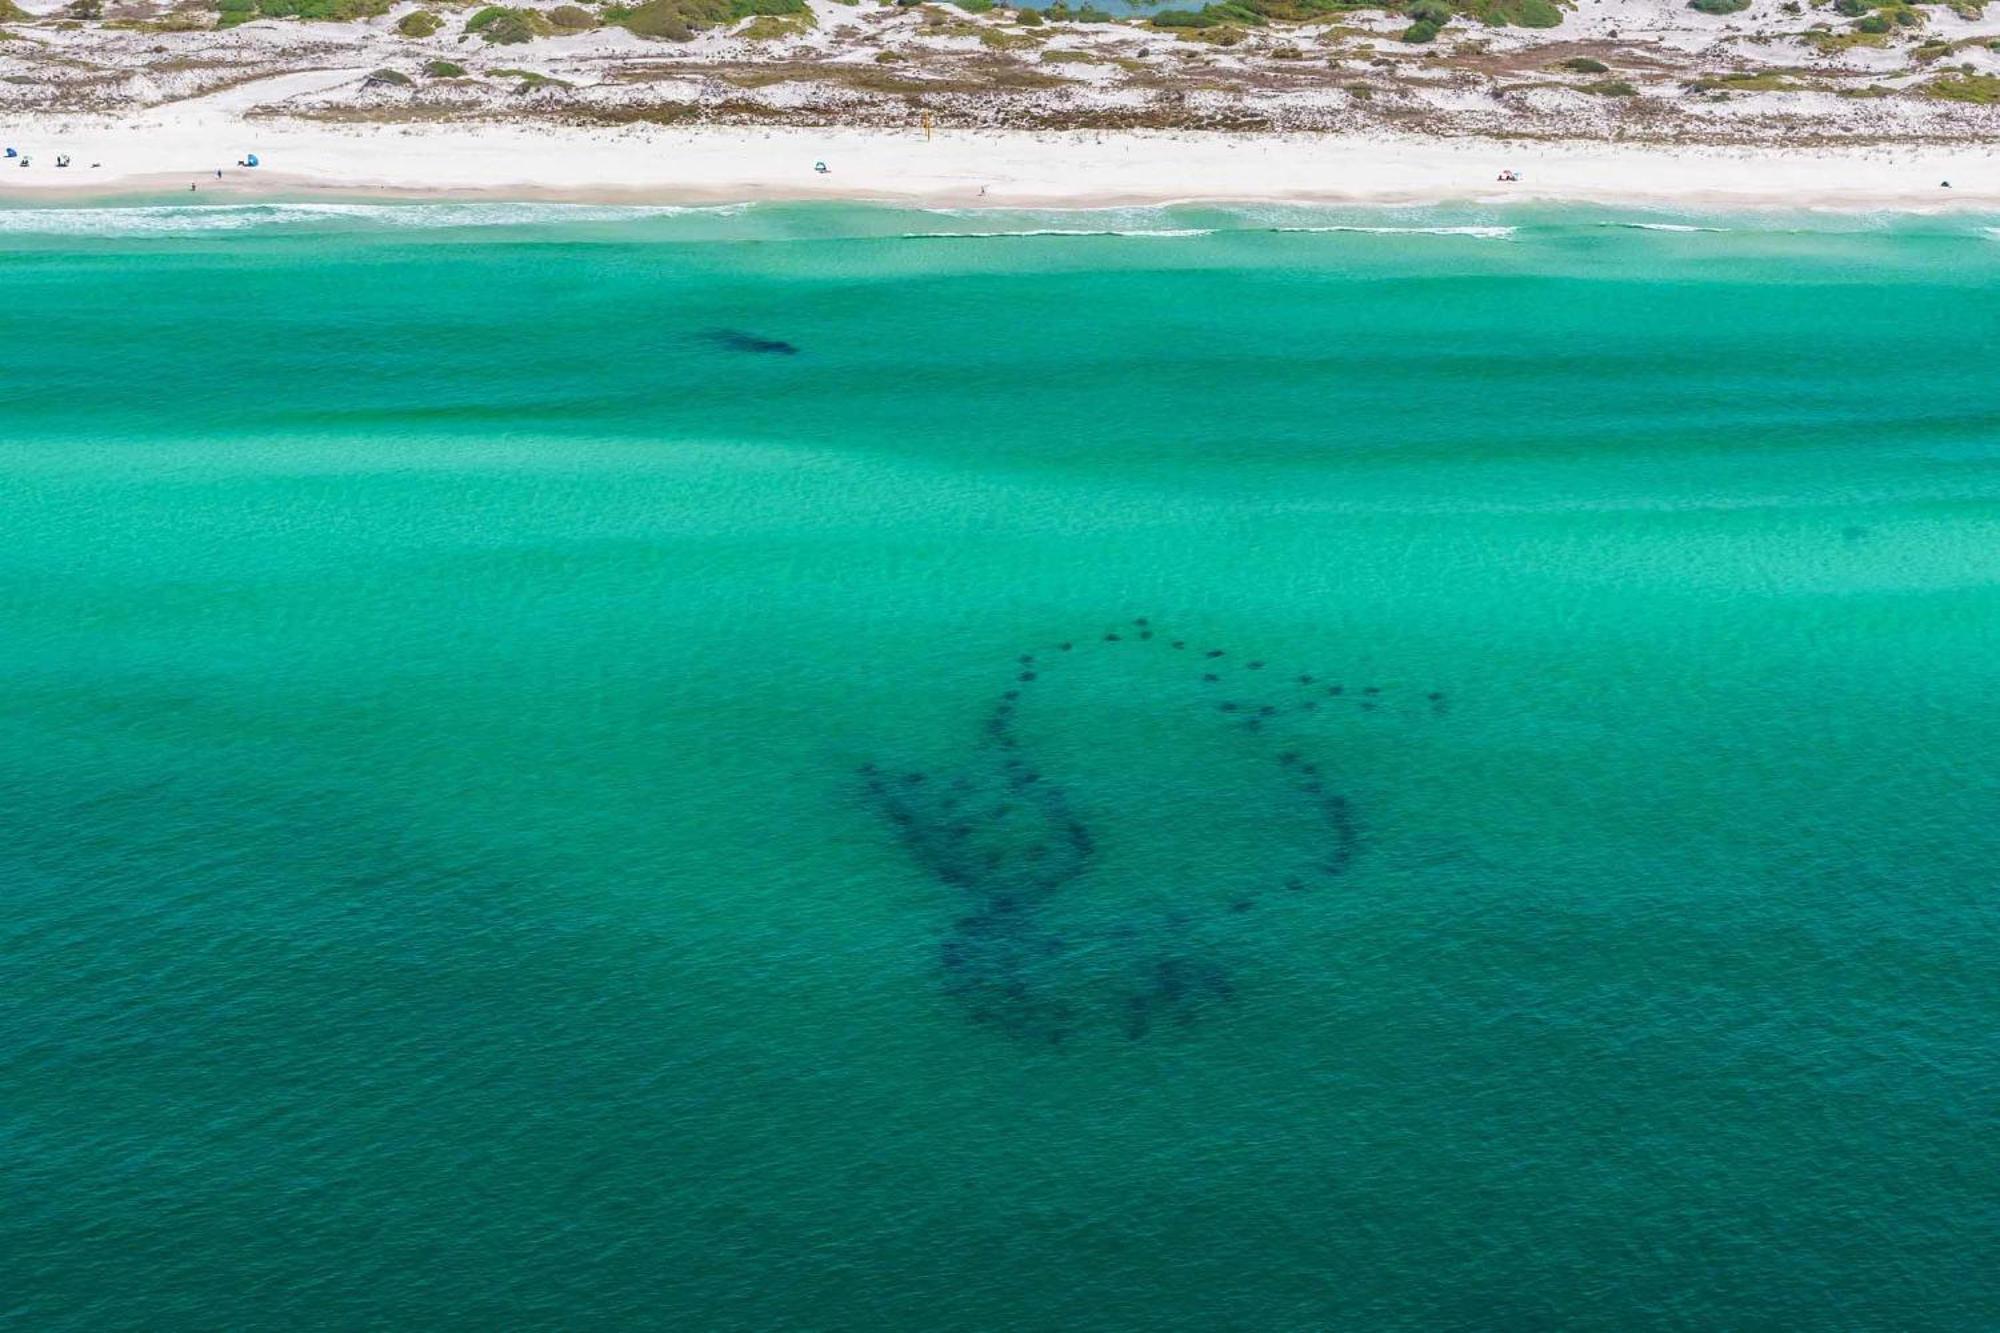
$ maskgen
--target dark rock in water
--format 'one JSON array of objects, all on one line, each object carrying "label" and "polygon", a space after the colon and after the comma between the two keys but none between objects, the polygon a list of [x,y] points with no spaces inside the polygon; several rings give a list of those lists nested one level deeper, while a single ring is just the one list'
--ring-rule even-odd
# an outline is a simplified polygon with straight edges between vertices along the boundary
[{"label": "dark rock in water", "polygon": [[735,329],[714,329],[704,335],[711,343],[729,350],[753,354],[792,356],[798,355],[801,349],[787,341],[766,337]]}]

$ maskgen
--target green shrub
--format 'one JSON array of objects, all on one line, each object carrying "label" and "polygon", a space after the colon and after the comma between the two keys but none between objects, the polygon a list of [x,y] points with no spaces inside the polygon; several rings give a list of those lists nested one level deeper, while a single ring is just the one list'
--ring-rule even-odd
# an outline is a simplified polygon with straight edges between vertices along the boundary
[{"label": "green shrub", "polygon": [[758,15],[737,34],[746,40],[755,41],[776,40],[801,35],[810,30],[815,24],[810,13],[797,16]]},{"label": "green shrub", "polygon": [[406,75],[393,69],[382,68],[371,72],[363,82],[369,85],[387,85],[405,87],[412,85],[412,80]]},{"label": "green shrub", "polygon": [[1554,28],[1562,23],[1562,11],[1553,0],[1457,0],[1454,9],[1490,26],[1517,26],[1529,28]]},{"label": "green shrub", "polygon": [[1633,97],[1638,95],[1635,87],[1628,82],[1620,80],[1607,80],[1580,86],[1581,91],[1595,95],[1611,97]]},{"label": "green shrub", "polygon": [[1751,0],[1688,0],[1688,8],[1710,15],[1725,15],[1740,12],[1750,7]]},{"label": "green shrub", "polygon": [[602,11],[603,20],[626,28],[639,36],[679,41],[689,40],[695,32],[755,16],[782,16],[811,15],[805,0],[646,0],[638,6],[610,5]]},{"label": "green shrub", "polygon": [[1874,7],[1873,0],[1835,0],[1833,7],[1836,13],[1846,18],[1858,18],[1870,12]]},{"label": "green shrub", "polygon": [[1877,35],[1887,33],[1891,27],[1890,21],[1881,14],[1870,14],[1857,21],[1854,26],[1854,30],[1861,33]]},{"label": "green shrub", "polygon": [[511,78],[519,80],[515,93],[525,93],[535,88],[544,86],[567,89],[573,86],[569,82],[531,70],[507,68],[491,70],[492,75],[496,78]]},{"label": "green shrub", "polygon": [[1031,8],[1024,8],[1016,11],[1015,20],[1019,25],[1030,27],[1043,25],[1044,20],[1040,12]]},{"label": "green shrub", "polygon": [[437,14],[419,10],[406,15],[398,21],[397,31],[406,37],[423,38],[431,36],[443,27],[443,21]]},{"label": "green shrub", "polygon": [[587,31],[598,26],[597,16],[575,4],[560,4],[548,11],[548,20],[556,29],[571,32]]},{"label": "green shrub", "polygon": [[614,20],[637,36],[675,41],[687,41],[693,37],[693,28],[671,0],[649,0],[627,14]]},{"label": "green shrub", "polygon": [[450,61],[439,59],[435,59],[427,62],[423,67],[424,71],[428,76],[436,78],[465,78],[468,72],[465,67]]},{"label": "green shrub", "polygon": [[344,22],[381,15],[389,9],[391,0],[258,0],[257,11],[264,18],[296,18],[306,20]]},{"label": "green shrub", "polygon": [[2000,101],[2000,76],[1972,74],[1939,78],[1923,86],[1923,91],[1932,98],[1985,105]]},{"label": "green shrub", "polygon": [[1422,44],[1431,42],[1440,30],[1440,25],[1428,20],[1423,20],[1413,24],[1401,34],[1401,40],[1406,43]]},{"label": "green shrub", "polygon": [[1603,74],[1609,72],[1609,67],[1601,61],[1587,57],[1574,57],[1560,62],[1559,67],[1574,73],[1587,74]]},{"label": "green shrub", "polygon": [[477,34],[489,43],[499,45],[527,43],[537,37],[550,35],[555,30],[547,17],[537,10],[489,6],[478,11],[467,20],[465,31]]},{"label": "green shrub", "polygon": [[976,14],[989,12],[996,7],[995,0],[953,0],[957,7],[966,12]]},{"label": "green shrub", "polygon": [[0,0],[0,21],[20,21],[31,17],[12,0]]}]

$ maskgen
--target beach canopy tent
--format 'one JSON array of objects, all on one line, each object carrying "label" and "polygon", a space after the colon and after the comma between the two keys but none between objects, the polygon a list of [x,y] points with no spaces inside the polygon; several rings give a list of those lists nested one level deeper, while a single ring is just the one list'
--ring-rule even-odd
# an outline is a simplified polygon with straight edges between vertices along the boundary
[{"label": "beach canopy tent", "polygon": [[12,147],[7,147],[4,152],[4,156],[11,159],[19,156],[18,151]]},{"label": "beach canopy tent", "polygon": [[247,155],[245,159],[245,165],[249,167],[256,167],[260,165],[258,157],[255,153]]}]

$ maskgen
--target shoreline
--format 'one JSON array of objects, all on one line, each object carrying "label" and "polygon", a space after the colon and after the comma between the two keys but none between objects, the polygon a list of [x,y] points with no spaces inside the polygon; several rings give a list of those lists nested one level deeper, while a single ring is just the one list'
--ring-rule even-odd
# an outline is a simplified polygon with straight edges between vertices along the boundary
[{"label": "shoreline", "polygon": [[[0,205],[101,202],[123,197],[189,194],[189,202],[318,199],[690,205],[825,201],[961,207],[1070,209],[1178,204],[1252,204],[1409,206],[1586,203],[1613,207],[1928,213],[2000,209],[2000,145],[1926,145],[1796,149],[1304,134],[1262,135],[1199,131],[1059,132],[853,129],[344,125],[291,121],[156,116],[138,118],[30,117],[11,122],[4,133],[34,164],[26,170],[0,159]],[[233,164],[253,151],[264,164],[253,171]],[[75,159],[67,171],[51,165],[59,152]],[[1515,184],[1494,179],[1503,168],[1520,174]]]}]

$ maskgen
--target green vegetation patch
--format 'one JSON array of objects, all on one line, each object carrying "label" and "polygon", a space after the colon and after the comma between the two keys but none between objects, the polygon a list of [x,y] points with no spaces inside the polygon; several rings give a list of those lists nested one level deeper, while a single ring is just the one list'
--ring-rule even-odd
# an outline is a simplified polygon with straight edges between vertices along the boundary
[{"label": "green vegetation patch", "polygon": [[511,8],[500,6],[487,6],[474,13],[466,22],[464,31],[479,36],[489,43],[498,45],[523,44],[539,37],[552,35],[555,29],[547,16],[536,10]]},{"label": "green vegetation patch", "polygon": [[397,31],[406,37],[419,38],[429,37],[439,31],[444,25],[444,20],[434,13],[420,10],[403,16],[397,23]]},{"label": "green vegetation patch", "polygon": [[1535,29],[1555,28],[1562,22],[1562,10],[1551,0],[1485,0],[1485,3],[1473,3],[1459,6],[1468,16],[1489,26],[1514,26]]},{"label": "green vegetation patch", "polygon": [[1963,74],[1938,78],[1922,86],[1923,92],[1929,97],[1941,100],[1988,105],[2000,101],[2000,76],[1977,74]]},{"label": "green vegetation patch", "polygon": [[310,21],[346,22],[380,16],[390,8],[390,0],[215,0],[219,27],[231,27],[254,18],[293,18]]},{"label": "green vegetation patch", "polygon": [[1766,71],[1762,72],[1741,72],[1701,78],[1686,85],[1693,91],[1768,92],[1805,91],[1805,87],[1779,72]]},{"label": "green vegetation patch", "polygon": [[1388,4],[1365,4],[1350,0],[1215,0],[1198,10],[1173,9],[1154,14],[1150,21],[1155,27],[1189,29],[1227,27],[1260,27],[1272,22],[1302,23],[1327,22],[1360,9],[1385,9],[1411,20],[1401,39],[1415,44],[1428,42],[1457,17],[1492,26],[1551,28],[1561,24],[1564,10],[1555,0],[1404,0]]},{"label": "green vegetation patch", "polygon": [[801,14],[788,16],[766,15],[757,16],[737,34],[751,41],[779,40],[799,36],[811,31],[816,25],[816,21],[809,10]]},{"label": "green vegetation patch", "polygon": [[1719,16],[1742,12],[1750,7],[1751,0],[1688,0],[1688,8],[1706,14]]},{"label": "green vegetation patch", "polygon": [[606,23],[624,27],[638,36],[673,41],[688,41],[695,32],[735,23],[743,19],[761,16],[784,16],[811,15],[805,0],[646,0],[637,6],[614,4],[605,7],[601,14]]},{"label": "green vegetation patch", "polygon": [[[1040,11],[1040,17],[1047,22],[1073,22],[1093,24],[1105,24],[1119,22],[1119,17],[1088,3],[1073,9],[1063,0],[1057,0]],[[1022,13],[1030,12],[1024,9]]]},{"label": "green vegetation patch", "polygon": [[576,4],[560,4],[549,10],[547,16],[549,21],[558,32],[575,33],[588,31],[598,26],[597,15]]},{"label": "green vegetation patch", "polygon": [[466,68],[449,60],[435,59],[425,63],[423,70],[427,76],[435,78],[467,78],[468,72]]},{"label": "green vegetation patch", "polygon": [[1816,30],[1806,35],[1806,40],[1814,49],[1822,54],[1836,54],[1854,47],[1886,47],[1889,43],[1887,35],[1883,33],[1852,31],[1834,32],[1827,30]]},{"label": "green vegetation patch", "polygon": [[0,21],[20,21],[27,20],[30,16],[12,0],[0,0]]},{"label": "green vegetation patch", "polygon": [[1605,74],[1610,72],[1610,67],[1603,62],[1589,57],[1574,57],[1558,62],[1558,67],[1570,72],[1582,74]]},{"label": "green vegetation patch", "polygon": [[531,70],[510,68],[492,70],[491,74],[497,78],[511,78],[519,81],[515,92],[525,92],[542,87],[565,89],[573,87],[568,81]]},{"label": "green vegetation patch", "polygon": [[1638,90],[1629,82],[1621,80],[1605,80],[1579,86],[1579,90],[1593,95],[1609,97],[1637,97]]}]

